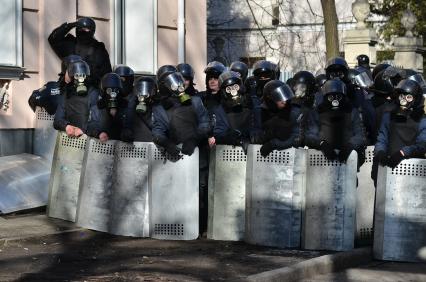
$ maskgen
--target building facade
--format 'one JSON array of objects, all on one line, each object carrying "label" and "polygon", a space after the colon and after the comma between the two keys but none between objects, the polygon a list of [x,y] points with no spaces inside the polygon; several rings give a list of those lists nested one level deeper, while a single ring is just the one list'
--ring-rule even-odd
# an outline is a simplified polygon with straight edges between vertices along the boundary
[{"label": "building facade", "polygon": [[[50,47],[47,39],[52,30],[64,22],[72,22],[81,17],[93,17],[97,26],[95,36],[98,40],[104,42],[109,53],[112,65],[119,64],[127,64],[140,74],[154,75],[158,67],[164,64],[178,64],[178,9],[178,0],[15,0],[0,0],[3,21],[0,29],[3,36],[0,48],[0,88],[3,101],[7,101],[0,110],[0,156],[26,152],[31,153],[31,136],[34,125],[35,117],[27,102],[33,90],[39,88],[48,81],[56,80],[60,71],[60,61]],[[183,18],[185,27],[184,40],[185,61],[194,67],[198,85],[204,86],[203,70],[207,60],[206,2],[197,0],[184,0],[184,18]]]},{"label": "building facade", "polygon": [[[208,57],[210,61],[216,59],[228,64],[233,61],[239,60],[246,61],[250,65],[257,60],[266,59],[280,64],[282,71],[289,73],[293,73],[300,70],[308,70],[316,73],[322,71],[326,62],[325,38],[321,2],[320,0],[293,1],[275,0],[207,0],[208,14],[207,18],[208,28]],[[355,28],[356,23],[351,11],[351,5],[355,0],[336,0],[336,10],[339,21],[338,26],[340,49],[343,53],[343,37],[346,30]],[[369,18],[376,23],[378,19]]]}]

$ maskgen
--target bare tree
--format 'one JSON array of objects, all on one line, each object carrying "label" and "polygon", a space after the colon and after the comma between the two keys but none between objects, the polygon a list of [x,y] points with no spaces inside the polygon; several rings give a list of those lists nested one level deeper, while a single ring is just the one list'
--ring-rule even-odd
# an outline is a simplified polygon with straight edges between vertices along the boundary
[{"label": "bare tree", "polygon": [[339,42],[337,26],[338,24],[338,17],[337,19],[335,0],[321,0],[322,10],[323,8],[324,22],[325,31],[326,45],[326,55],[327,59],[334,57],[339,56]]}]

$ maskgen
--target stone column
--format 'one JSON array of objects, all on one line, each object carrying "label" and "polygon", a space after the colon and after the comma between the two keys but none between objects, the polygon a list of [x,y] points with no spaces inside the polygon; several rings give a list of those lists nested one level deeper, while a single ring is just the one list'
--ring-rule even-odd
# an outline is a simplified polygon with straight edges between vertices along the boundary
[{"label": "stone column", "polygon": [[411,10],[409,6],[401,18],[401,22],[404,27],[406,31],[405,35],[400,37],[396,37],[393,42],[395,53],[394,62],[396,66],[405,68],[409,68],[419,72],[423,72],[423,53],[425,52],[425,48],[423,46],[423,37],[414,37],[413,33],[412,31],[417,21],[415,14]]},{"label": "stone column", "polygon": [[377,37],[376,33],[374,29],[368,27],[365,21],[370,13],[370,8],[368,0],[356,0],[352,5],[352,12],[354,16],[357,21],[357,24],[355,29],[345,31],[343,36],[345,59],[351,68],[355,67],[357,63],[356,57],[361,54],[369,56],[370,60],[370,64],[376,64],[376,50],[375,46],[377,43]]}]

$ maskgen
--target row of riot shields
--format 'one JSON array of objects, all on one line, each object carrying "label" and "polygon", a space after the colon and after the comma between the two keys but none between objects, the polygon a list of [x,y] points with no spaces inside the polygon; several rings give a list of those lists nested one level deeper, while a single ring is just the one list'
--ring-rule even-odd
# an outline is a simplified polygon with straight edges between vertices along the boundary
[{"label": "row of riot shields", "polygon": [[49,189],[49,195],[48,216],[76,222],[81,227],[125,236],[150,237],[161,239],[183,240],[196,239],[198,234],[198,150],[191,156],[184,156],[174,159],[170,157],[152,143],[138,142],[131,144],[113,140],[102,144],[98,139],[82,137],[78,138],[69,138],[63,133],[59,133],[55,150]]},{"label": "row of riot shields", "polygon": [[[366,151],[366,160],[357,174],[357,156],[354,151],[345,163],[327,160],[320,151],[294,148],[273,152],[267,157],[261,157],[259,145],[250,145],[247,155],[238,147],[220,145],[213,148],[210,157],[209,185],[208,238],[218,240],[244,240],[248,243],[269,246],[341,251],[353,249],[355,240],[372,240],[374,231],[374,249],[376,258],[396,260],[416,260],[420,248],[426,245],[426,160],[413,159],[405,160],[394,169],[380,167],[377,194],[370,176],[374,149],[370,146]],[[68,137],[62,133],[57,138],[51,175],[48,212],[50,216],[73,221],[83,227],[119,235],[168,239],[195,239],[198,235],[198,150],[191,156],[172,159],[152,143],[136,142],[132,144],[116,141],[101,143],[96,139],[82,137],[77,139]]]},{"label": "row of riot shields", "polygon": [[357,154],[353,151],[346,164],[327,161],[320,151],[293,148],[281,151],[273,151],[267,158],[260,155],[260,145],[250,145],[246,157],[241,149],[230,146],[216,146],[210,159],[209,188],[209,213],[208,238],[220,240],[244,240],[249,243],[268,246],[297,248],[302,247],[307,249],[348,250],[354,248],[355,223]]},{"label": "row of riot shields", "polygon": [[327,160],[320,151],[294,148],[282,151],[275,151],[265,158],[260,155],[260,145],[250,145],[247,157],[241,149],[228,146],[217,146],[211,155],[210,161],[209,190],[209,215],[208,238],[220,240],[244,240],[249,243],[268,246],[340,251],[349,250],[354,247],[354,241],[361,245],[374,240],[374,254],[376,259],[403,261],[426,260],[426,160],[418,159],[405,160],[394,169],[380,166],[379,171],[377,193],[370,177],[373,159],[373,147],[368,147],[365,152],[366,160],[357,173],[357,155],[353,151],[346,163]]}]

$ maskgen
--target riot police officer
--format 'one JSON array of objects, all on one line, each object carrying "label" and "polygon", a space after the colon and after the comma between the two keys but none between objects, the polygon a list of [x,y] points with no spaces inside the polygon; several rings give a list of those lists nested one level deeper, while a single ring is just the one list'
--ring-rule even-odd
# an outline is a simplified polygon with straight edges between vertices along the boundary
[{"label": "riot police officer", "polygon": [[[178,72],[172,72],[172,73],[160,75],[157,83],[160,90],[160,102],[153,107],[153,127],[152,131],[154,143],[164,148],[167,153],[173,157],[177,157],[180,153],[187,155],[192,155],[199,142],[207,137],[210,128],[210,124],[207,112],[200,98],[196,96],[191,96],[185,93],[184,77]],[[182,148],[177,146],[182,143]]]},{"label": "riot police officer", "polygon": [[[96,29],[96,25],[93,19],[85,17],[79,19],[75,22],[69,23],[65,23],[53,30],[48,39],[50,45],[58,57],[62,59],[67,56],[73,54],[79,55],[82,59],[88,63],[91,71],[91,79],[93,79],[93,85],[98,85],[102,76],[107,73],[111,72],[111,65],[108,52],[105,47],[104,43],[98,41],[93,37]],[[74,28],[76,28],[76,36],[68,33]]]},{"label": "riot police officer", "polygon": [[305,142],[311,139],[304,137],[307,135],[312,134],[311,131],[314,126],[312,123],[314,122],[315,113],[315,95],[317,95],[318,91],[315,78],[313,74],[307,71],[298,71],[294,76],[292,80],[292,89],[295,97],[291,100],[292,106],[300,108],[300,116],[298,117],[299,123],[299,132],[297,137],[295,138],[293,146],[296,147],[302,147],[306,146],[310,147],[312,145]]},{"label": "riot police officer", "polygon": [[101,98],[98,102],[98,107],[102,110],[103,124],[104,131],[108,134],[108,139],[119,140],[126,142],[134,142],[133,123],[135,116],[136,98],[132,93],[125,95],[123,89],[123,85],[121,77],[114,72],[103,75],[101,82]]},{"label": "riot police officer", "polygon": [[[388,166],[392,168],[396,167],[403,159],[412,158],[424,158],[426,151],[426,118],[423,106],[424,102],[423,92],[421,87],[415,80],[406,79],[399,82],[395,89],[398,104],[396,108],[389,112],[384,113],[379,133],[375,147],[374,156],[381,165]],[[377,172],[372,174],[377,177]]]},{"label": "riot police officer", "polygon": [[221,144],[237,146],[241,146],[246,153],[248,145],[249,144],[250,132],[253,128],[253,111],[248,106],[242,87],[242,81],[239,73],[231,71],[224,71],[219,77],[219,84],[221,95],[220,105],[212,109],[212,114],[214,117],[214,127],[213,129],[215,144]]},{"label": "riot police officer", "polygon": [[[366,140],[362,124],[358,110],[352,104],[350,100],[347,96],[346,87],[345,83],[339,79],[331,79],[326,82],[322,88],[323,101],[317,108],[316,115],[316,119],[318,127],[316,140],[309,140],[310,144],[317,144],[314,146],[322,151],[328,160],[338,160],[344,163],[354,149],[358,154],[358,167],[360,167],[364,161],[364,153],[366,145]],[[336,149],[340,151],[337,154]]]},{"label": "riot police officer", "polygon": [[291,101],[294,96],[293,92],[289,86],[283,82],[278,80],[272,80],[265,84],[263,91],[263,102],[261,106],[262,112],[261,122],[264,133],[263,140],[263,144],[260,150],[261,155],[264,157],[268,156],[273,150],[283,150],[293,146],[300,130],[299,125],[298,118],[300,115],[300,107],[296,107],[292,105]]},{"label": "riot police officer", "polygon": [[181,63],[176,66],[177,71],[181,73],[185,80],[186,92],[188,94],[191,96],[198,95],[198,90],[195,89],[194,78],[194,71],[191,65],[186,63]]},{"label": "riot police officer", "polygon": [[90,136],[95,137],[99,137],[103,142],[105,139],[104,132],[101,131],[101,114],[97,107],[97,103],[99,95],[99,91],[91,82],[88,78],[90,75],[90,70],[88,64],[81,60],[69,65],[67,71],[71,79],[70,83],[65,86],[63,94],[57,108],[53,125],[55,129],[65,131],[69,137],[79,137],[85,133]]},{"label": "riot police officer", "polygon": [[152,117],[153,97],[157,94],[157,89],[154,78],[148,77],[144,77],[144,76],[137,79],[134,83],[133,90],[133,94],[136,98],[137,102],[136,109],[136,116],[134,126],[135,141],[144,142],[152,142]]},{"label": "riot police officer", "polygon": [[356,57],[358,65],[355,69],[361,73],[365,72],[370,78],[371,80],[372,78],[372,76],[370,63],[370,59],[367,55],[363,54],[359,55]]}]

